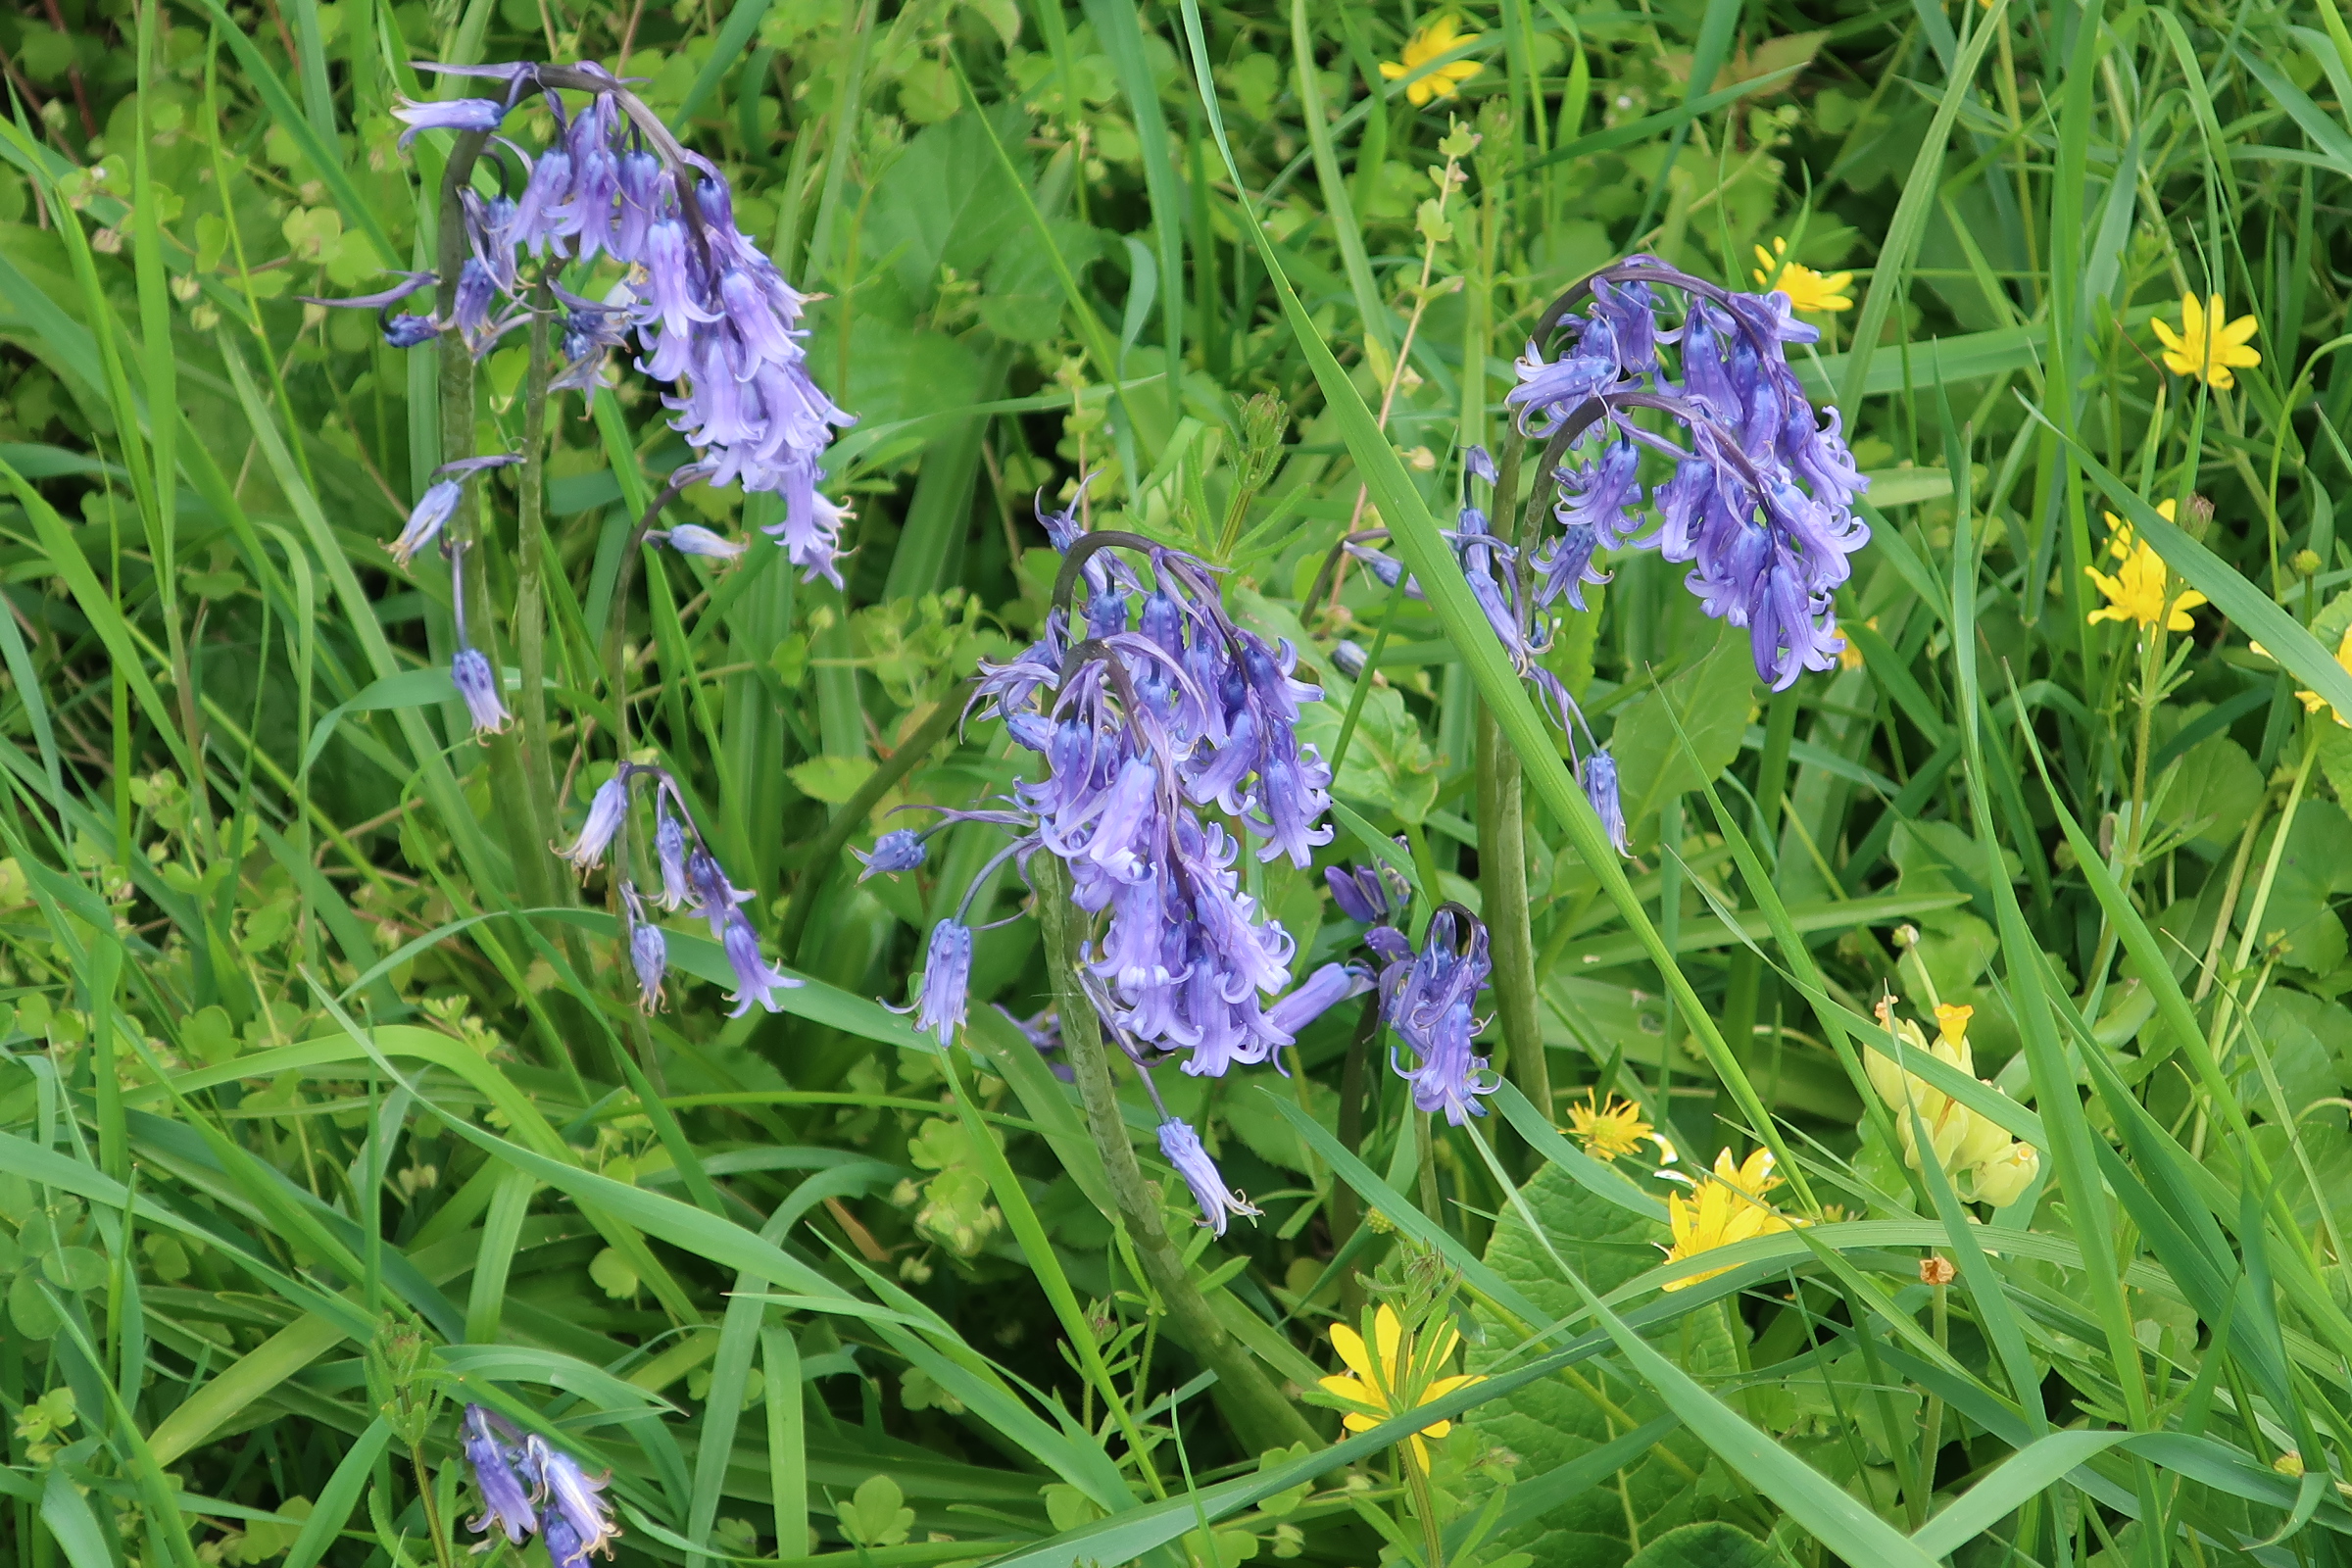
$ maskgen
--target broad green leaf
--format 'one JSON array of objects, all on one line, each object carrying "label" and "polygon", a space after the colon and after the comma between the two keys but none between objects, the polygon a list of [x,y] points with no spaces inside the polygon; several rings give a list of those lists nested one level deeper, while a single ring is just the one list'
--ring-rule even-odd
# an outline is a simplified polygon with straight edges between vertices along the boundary
[{"label": "broad green leaf", "polygon": [[1739,754],[1749,719],[1753,665],[1746,636],[1725,630],[1704,659],[1628,705],[1617,720],[1609,749],[1618,761],[1622,807],[1638,847],[1655,840],[1657,813],[1669,800],[1713,779]]}]

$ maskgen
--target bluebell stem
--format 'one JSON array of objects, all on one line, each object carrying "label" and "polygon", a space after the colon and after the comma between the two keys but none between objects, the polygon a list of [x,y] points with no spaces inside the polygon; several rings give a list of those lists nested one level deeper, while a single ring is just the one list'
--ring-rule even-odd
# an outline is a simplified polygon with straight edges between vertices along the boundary
[{"label": "bluebell stem", "polygon": [[[1409,1068],[1391,1052],[1392,1067],[1410,1084],[1416,1108],[1426,1113],[1443,1113],[1451,1125],[1461,1126],[1469,1116],[1487,1113],[1479,1099],[1499,1086],[1485,1056],[1474,1054],[1473,1039],[1481,1028],[1474,1005],[1491,973],[1486,928],[1470,911],[1449,903],[1435,912],[1419,954],[1396,956],[1383,971],[1380,982],[1384,1019],[1416,1059]],[[1457,949],[1457,921],[1467,926],[1467,937]]]},{"label": "bluebell stem", "polygon": [[924,968],[917,980],[916,1029],[934,1035],[943,1048],[953,1043],[955,1032],[966,1021],[973,944],[973,930],[954,918],[938,922],[930,937]]},{"label": "bluebell stem", "polygon": [[590,1478],[576,1459],[533,1434],[523,1439],[523,1471],[535,1482],[537,1499],[549,1521],[559,1521],[577,1541],[578,1554],[612,1555],[612,1542],[621,1536],[603,1493],[610,1477]]},{"label": "bluebell stem", "polygon": [[862,883],[877,875],[891,875],[918,868],[925,862],[926,853],[923,834],[915,829],[896,829],[879,836],[870,854],[853,849],[852,853],[864,866],[858,880]]},{"label": "bluebell stem", "polygon": [[661,1008],[667,964],[667,945],[665,931],[648,920],[640,896],[633,885],[624,884],[621,891],[628,926],[628,952],[640,988],[639,1005],[643,1011],[652,1012]]},{"label": "bluebell stem", "polygon": [[482,1514],[466,1522],[466,1529],[487,1536],[494,1530],[503,1532],[510,1544],[519,1545],[540,1524],[516,1468],[521,1453],[513,1444],[517,1435],[504,1421],[479,1405],[467,1404],[465,1409],[462,1426],[462,1448],[484,1505]]},{"label": "bluebell stem", "polygon": [[612,777],[600,786],[591,799],[586,818],[578,835],[570,847],[557,852],[560,858],[570,861],[584,878],[588,871],[602,864],[605,855],[626,816],[628,806],[628,764],[623,763]]},{"label": "bluebell stem", "polygon": [[1197,1132],[1183,1120],[1170,1117],[1159,1124],[1158,1139],[1162,1152],[1187,1184],[1201,1211],[1200,1223],[1222,1238],[1232,1216],[1257,1217],[1261,1212],[1245,1196],[1229,1188],[1204,1149]]},{"label": "bluebell stem", "polygon": [[730,561],[740,557],[749,546],[742,541],[727,539],[701,524],[680,524],[666,530],[653,530],[645,536],[650,543],[664,544],[681,554]]},{"label": "bluebell stem", "polygon": [[1613,847],[1622,855],[1628,853],[1628,829],[1621,805],[1617,764],[1606,750],[1595,750],[1585,758],[1580,772],[1580,781]]}]

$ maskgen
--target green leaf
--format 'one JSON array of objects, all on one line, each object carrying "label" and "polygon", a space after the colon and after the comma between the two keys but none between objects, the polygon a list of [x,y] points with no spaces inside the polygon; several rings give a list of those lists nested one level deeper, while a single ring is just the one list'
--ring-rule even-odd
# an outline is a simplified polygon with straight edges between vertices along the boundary
[{"label": "green leaf", "polygon": [[1753,1538],[1727,1524],[1711,1522],[1678,1528],[1651,1542],[1628,1561],[1627,1568],[1777,1568],[1782,1560]]},{"label": "green leaf", "polygon": [[[1633,1553],[1632,1531],[1642,1540],[1707,1516],[1706,1493],[1721,1491],[1722,1481],[1700,1440],[1687,1429],[1672,1432],[1593,1487],[1497,1538],[1502,1549],[1529,1549],[1539,1561],[1615,1568]],[[1554,1250],[1603,1294],[1655,1266],[1667,1227],[1594,1194],[1559,1166],[1546,1166],[1521,1192]],[[1478,1431],[1520,1455],[1522,1476],[1536,1478],[1574,1463],[1624,1434],[1625,1426],[1582,1389],[1563,1379],[1530,1385],[1476,1413]],[[1505,1210],[1485,1252],[1486,1263],[1551,1318],[1573,1316],[1582,1302],[1515,1208]],[[1717,1302],[1684,1317],[1661,1334],[1661,1348],[1679,1365],[1707,1381],[1736,1373],[1740,1361],[1725,1308]],[[1621,1374],[1594,1367],[1585,1374],[1588,1385],[1638,1424],[1665,1413],[1656,1394]],[[1465,1358],[1466,1370],[1485,1373],[1513,1362],[1512,1336],[1496,1327]]]},{"label": "green leaf", "polygon": [[[1442,782],[1438,760],[1396,688],[1375,686],[1367,693],[1346,755],[1338,763],[1333,790],[1340,797],[1418,824],[1434,805]],[[1297,729],[1301,744],[1313,743],[1327,761],[1331,760],[1353,687],[1345,678],[1326,671],[1327,701],[1302,706]]]},{"label": "green leaf", "polygon": [[847,804],[874,772],[876,764],[871,758],[820,755],[785,770],[792,783],[807,796],[836,806]]},{"label": "green leaf", "polygon": [[837,1505],[837,1517],[844,1534],[858,1545],[894,1545],[906,1541],[914,1519],[913,1509],[903,1506],[903,1494],[898,1484],[885,1475],[874,1475],[858,1486],[851,1501]]},{"label": "green leaf", "polygon": [[1630,704],[1617,721],[1609,749],[1618,761],[1622,807],[1638,845],[1654,837],[1654,818],[1670,799],[1716,778],[1740,752],[1749,718],[1753,666],[1747,637],[1729,629],[1720,632],[1712,650],[1696,663]]}]

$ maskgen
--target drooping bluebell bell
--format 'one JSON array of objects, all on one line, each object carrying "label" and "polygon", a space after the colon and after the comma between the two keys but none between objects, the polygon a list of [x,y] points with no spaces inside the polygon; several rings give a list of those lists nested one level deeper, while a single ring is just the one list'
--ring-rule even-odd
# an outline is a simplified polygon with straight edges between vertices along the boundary
[{"label": "drooping bluebell bell", "polygon": [[1350,679],[1361,678],[1369,664],[1369,652],[1360,645],[1349,639],[1341,639],[1333,646],[1330,655],[1332,664],[1341,674]]},{"label": "drooping bluebell bell", "polygon": [[393,105],[392,114],[408,126],[398,139],[398,146],[404,150],[422,132],[429,129],[451,129],[463,131],[489,131],[497,129],[509,111],[509,104],[499,99],[462,98],[427,102],[402,100]]},{"label": "drooping bluebell bell", "polygon": [[684,858],[684,881],[690,903],[708,920],[714,938],[725,941],[728,927],[739,906],[752,896],[747,892],[734,887],[717,860],[699,840]]},{"label": "drooping bluebell bell", "polygon": [[1612,845],[1620,855],[1628,854],[1628,830],[1620,798],[1618,767],[1613,757],[1605,750],[1594,750],[1585,757],[1580,772],[1580,781]]},{"label": "drooping bluebell bell", "polygon": [[954,918],[937,923],[930,936],[924,968],[918,978],[915,1017],[916,1030],[934,1035],[943,1048],[952,1044],[956,1033],[966,1021],[973,944],[973,930]]},{"label": "drooping bluebell bell", "polygon": [[584,878],[587,872],[602,864],[605,855],[626,817],[628,807],[628,764],[624,764],[592,795],[587,814],[579,833],[570,847],[557,851],[559,858],[570,861]]},{"label": "drooping bluebell bell", "polygon": [[589,1554],[586,1544],[564,1516],[551,1511],[544,1520],[543,1541],[554,1568],[585,1568]]},{"label": "drooping bluebell bell", "polygon": [[405,568],[416,553],[433,542],[455,511],[463,493],[462,481],[443,478],[427,486],[409,515],[401,534],[385,547],[394,564]]},{"label": "drooping bluebell bell", "polygon": [[926,858],[924,835],[916,829],[896,829],[878,836],[871,854],[854,849],[852,853],[864,866],[858,881],[864,882],[878,875],[893,875],[921,867]]},{"label": "drooping bluebell bell", "polygon": [[631,962],[640,986],[639,1006],[647,1012],[658,1010],[662,1004],[668,960],[666,933],[648,919],[642,901],[634,885],[624,884],[621,891],[629,927],[628,946]]},{"label": "drooping bluebell bell", "polygon": [[[1485,1056],[1476,1054],[1473,1041],[1482,1026],[1474,1011],[1478,993],[1486,987],[1492,967],[1485,925],[1459,906],[1446,905],[1433,915],[1420,952],[1394,957],[1380,978],[1384,1019],[1415,1059],[1409,1067],[1391,1053],[1392,1067],[1410,1084],[1416,1108],[1426,1113],[1443,1113],[1450,1125],[1461,1126],[1469,1116],[1487,1113],[1479,1098],[1494,1093],[1499,1082]],[[1457,941],[1457,919],[1467,930],[1466,940]]]},{"label": "drooping bluebell bell", "polygon": [[610,1477],[591,1478],[575,1458],[534,1434],[523,1439],[522,1470],[536,1483],[536,1498],[548,1519],[560,1521],[578,1542],[578,1554],[612,1555],[612,1543],[622,1535],[612,1518],[610,1503],[603,1494]]},{"label": "drooping bluebell bell", "polygon": [[1388,890],[1378,868],[1356,865],[1348,867],[1331,866],[1325,870],[1326,883],[1342,913],[1350,919],[1367,925],[1385,921],[1389,912]]},{"label": "drooping bluebell bell", "polygon": [[666,545],[682,554],[711,559],[731,561],[741,556],[749,546],[743,541],[729,539],[700,524],[683,523],[664,530],[651,530],[646,536],[648,542]]},{"label": "drooping bluebell bell", "polygon": [[678,819],[669,813],[665,800],[658,808],[655,843],[658,863],[662,882],[662,890],[660,902],[665,910],[675,911],[693,897],[686,875],[686,845],[685,832]]},{"label": "drooping bluebell bell", "polygon": [[460,648],[453,658],[451,669],[452,680],[467,710],[474,734],[478,737],[503,732],[512,721],[512,715],[504,709],[499,680],[486,656],[468,645]]},{"label": "drooping bluebell bell", "polygon": [[1350,998],[1372,989],[1376,980],[1358,965],[1334,962],[1323,965],[1266,1009],[1267,1022],[1275,1031],[1294,1037],[1328,1009]]},{"label": "drooping bluebell bell", "polygon": [[511,1544],[520,1545],[541,1523],[516,1468],[521,1455],[514,1444],[517,1434],[504,1421],[480,1405],[466,1405],[462,1423],[462,1448],[483,1504],[482,1514],[466,1522],[466,1529],[488,1537],[494,1530],[503,1533]]},{"label": "drooping bluebell bell", "polygon": [[1186,1183],[1201,1212],[1200,1224],[1222,1238],[1232,1216],[1257,1217],[1261,1212],[1244,1195],[1228,1187],[1196,1132],[1187,1122],[1171,1117],[1159,1123],[1158,1139],[1162,1153]]},{"label": "drooping bluebell bell", "polygon": [[440,332],[440,325],[433,318],[409,313],[385,315],[381,323],[383,340],[388,347],[399,349],[413,348],[432,339]]},{"label": "drooping bluebell bell", "polygon": [[739,909],[730,908],[723,918],[712,922],[721,927],[720,936],[723,951],[735,974],[736,988],[727,999],[737,1004],[728,1016],[743,1017],[756,1004],[774,1014],[782,1009],[774,995],[775,991],[803,987],[807,982],[771,967],[762,956],[757,932]]}]

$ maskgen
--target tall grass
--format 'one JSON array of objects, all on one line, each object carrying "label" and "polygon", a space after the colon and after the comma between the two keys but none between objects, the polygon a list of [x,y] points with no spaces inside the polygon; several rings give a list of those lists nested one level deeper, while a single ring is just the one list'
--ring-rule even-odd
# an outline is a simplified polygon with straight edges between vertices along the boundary
[{"label": "tall grass", "polygon": [[[0,128],[0,1535],[18,1566],[451,1564],[474,1508],[453,1406],[476,1402],[611,1471],[629,1561],[1560,1564],[2330,1564],[2352,1534],[2352,1297],[2344,1271],[2352,863],[2352,569],[2331,498],[2351,474],[2341,251],[2352,156],[2352,37],[2336,6],[1473,5],[1452,50],[1414,59],[1415,8],[963,1],[54,3],[0,20],[11,122]],[[1042,1053],[1018,1025],[1069,994],[1072,943],[1050,872],[984,883],[970,1022],[946,1050],[891,1010],[998,843],[984,822],[943,829],[919,873],[861,881],[854,858],[908,806],[975,807],[1021,776],[1001,725],[958,722],[966,676],[1039,633],[1059,568],[1034,512],[1064,506],[1210,560],[1247,625],[1297,642],[1327,694],[1300,727],[1337,764],[1336,837],[1310,872],[1246,858],[1249,889],[1317,963],[1354,951],[1321,867],[1381,864],[1428,909],[1454,899],[1494,931],[1494,1113],[1458,1129],[1412,1110],[1373,1006],[1337,1007],[1265,1071],[1159,1083],[1263,1215],[1210,1237],[1152,1147],[1146,1095],[1079,1026]],[[732,565],[639,547],[638,521],[688,455],[642,376],[534,409],[525,333],[466,373],[296,296],[364,293],[441,255],[445,136],[396,152],[395,100],[448,93],[411,62],[601,61],[735,182],[738,219],[810,295],[809,367],[858,422],[828,455],[827,491],[853,504],[846,588],[803,580],[761,543]],[[1655,554],[1627,551],[1544,657],[1621,762],[1633,854],[1621,859],[1444,542],[1467,447],[1510,452],[1512,359],[1564,289],[1633,251],[1740,289],[1852,274],[1795,368],[1853,441],[1874,537],[1838,608],[1850,658],[1777,694]],[[678,927],[668,1010],[641,1015],[621,983],[618,897],[555,860],[621,746],[670,772],[797,989],[780,1015],[726,1016],[720,946]],[[503,666],[519,732],[477,745],[446,670],[457,637],[447,566],[384,551],[440,462],[529,446],[533,465],[480,482],[467,628]],[[1475,1381],[1354,1431],[1317,1391],[1342,1330],[1384,1308]],[[1766,1149],[1778,1226],[1661,1263],[1681,1173]],[[1957,1115],[2036,1152],[2034,1181],[1997,1208],[1962,1164],[1904,1156]],[[2185,294],[2258,324],[2229,385],[2167,365]],[[2126,533],[2155,549],[2191,628],[2098,618]],[[774,498],[693,485],[669,514],[742,535],[781,515]],[[1343,535],[1378,526],[1425,598],[1332,564]],[[1616,1103],[1658,1137],[1622,1153],[1576,1122]],[[1970,1065],[1927,1050],[1939,1004],[1969,1007]]]}]

